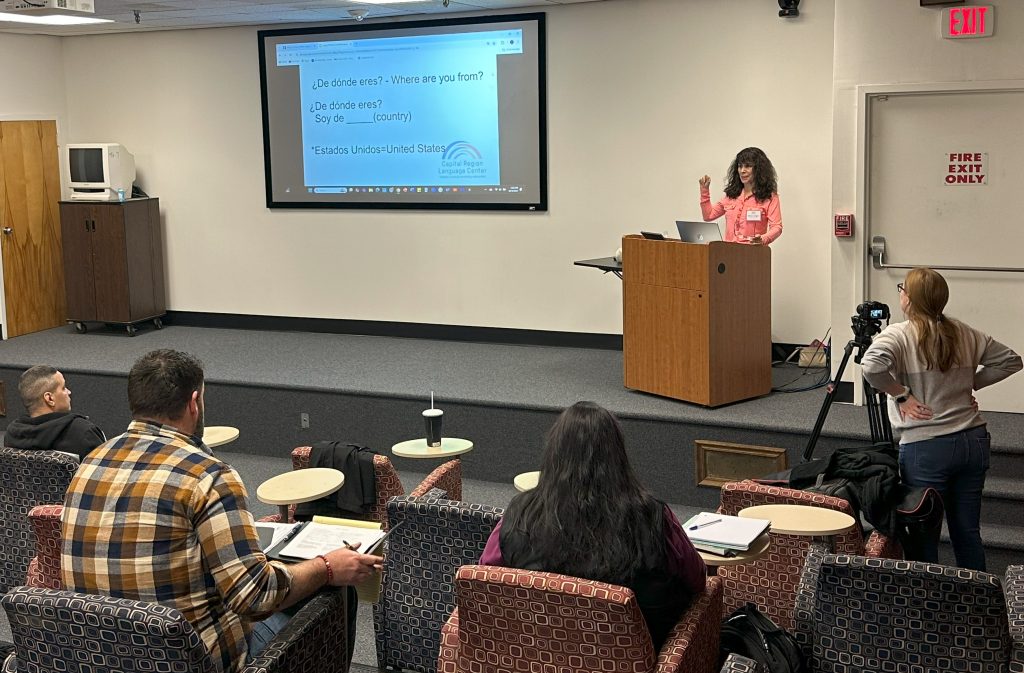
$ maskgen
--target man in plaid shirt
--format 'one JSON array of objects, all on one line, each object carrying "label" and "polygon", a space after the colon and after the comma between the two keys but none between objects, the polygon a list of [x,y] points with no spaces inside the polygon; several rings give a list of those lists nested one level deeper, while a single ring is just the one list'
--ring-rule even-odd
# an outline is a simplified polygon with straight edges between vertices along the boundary
[{"label": "man in plaid shirt", "polygon": [[[238,672],[263,643],[251,636],[254,621],[264,642],[273,632],[256,621],[308,598],[325,585],[350,585],[367,578],[383,560],[344,548],[291,566],[267,560],[260,547],[252,515],[246,505],[246,490],[234,469],[213,457],[203,442],[204,378],[201,364],[189,354],[171,350],[156,350],[138,359],[128,375],[128,397],[133,419],[126,433],[99,446],[83,461],[68,490],[63,513],[62,573],[65,586],[74,591],[159,603],[178,609],[197,631],[221,672]],[[274,614],[278,629],[286,621]]]}]

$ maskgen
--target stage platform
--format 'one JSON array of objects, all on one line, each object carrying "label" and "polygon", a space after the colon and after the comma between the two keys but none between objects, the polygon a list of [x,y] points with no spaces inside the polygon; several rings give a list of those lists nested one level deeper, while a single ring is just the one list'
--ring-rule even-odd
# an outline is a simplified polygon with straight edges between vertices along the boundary
[{"label": "stage platform", "polygon": [[[171,348],[192,352],[204,362],[207,377],[206,422],[210,425],[232,425],[241,429],[241,438],[225,450],[254,455],[283,456],[293,447],[323,439],[348,440],[386,451],[397,442],[424,435],[420,412],[429,405],[430,390],[444,413],[444,435],[472,439],[476,449],[462,457],[467,478],[509,483],[516,473],[537,469],[545,431],[563,408],[579,400],[592,400],[615,412],[623,423],[632,460],[645,485],[666,502],[708,507],[718,504],[718,489],[697,486],[694,473],[694,441],[698,439],[786,448],[791,465],[797,463],[825,396],[824,388],[796,393],[773,393],[762,398],[713,409],[626,390],[622,383],[622,352],[607,350],[467,343],[379,337],[168,326],[162,330],[146,329],[133,338],[121,331],[99,329],[80,336],[67,326],[0,343],[0,376],[6,385],[7,420],[22,413],[17,394],[17,376],[31,364],[48,363],[61,369],[69,381],[75,411],[89,415],[110,436],[121,433],[129,419],[125,386],[126,373],[139,355],[156,348]],[[866,441],[869,436],[865,409],[833,404],[815,455],[824,455],[836,447]],[[1018,414],[987,414],[996,443],[1019,442],[1004,449],[1019,453],[1024,422]],[[393,458],[399,470],[425,471],[423,461]],[[789,387],[808,386],[821,377],[821,370],[809,370]],[[800,369],[777,370],[776,385],[798,378]],[[300,428],[301,413],[309,414],[310,428]]]}]

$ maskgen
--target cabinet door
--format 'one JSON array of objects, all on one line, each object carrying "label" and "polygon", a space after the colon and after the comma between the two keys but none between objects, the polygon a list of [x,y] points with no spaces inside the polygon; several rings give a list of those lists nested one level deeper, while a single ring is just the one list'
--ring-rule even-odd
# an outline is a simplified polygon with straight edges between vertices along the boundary
[{"label": "cabinet door", "polygon": [[92,205],[63,203],[60,205],[65,283],[67,302],[67,319],[75,321],[90,321],[97,320],[91,225],[95,214]]},{"label": "cabinet door", "polygon": [[92,241],[96,302],[96,320],[111,322],[126,322],[130,320],[128,289],[128,275],[125,236],[125,207],[118,203],[103,203],[93,205],[95,214]]}]

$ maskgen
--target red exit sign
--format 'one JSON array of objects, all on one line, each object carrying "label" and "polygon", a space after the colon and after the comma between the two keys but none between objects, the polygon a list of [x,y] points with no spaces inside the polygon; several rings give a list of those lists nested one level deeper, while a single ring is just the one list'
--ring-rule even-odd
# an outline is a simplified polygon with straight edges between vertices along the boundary
[{"label": "red exit sign", "polygon": [[982,5],[980,6],[965,6],[944,8],[941,13],[941,28],[943,37],[951,39],[988,37],[993,34],[995,21],[993,5]]}]

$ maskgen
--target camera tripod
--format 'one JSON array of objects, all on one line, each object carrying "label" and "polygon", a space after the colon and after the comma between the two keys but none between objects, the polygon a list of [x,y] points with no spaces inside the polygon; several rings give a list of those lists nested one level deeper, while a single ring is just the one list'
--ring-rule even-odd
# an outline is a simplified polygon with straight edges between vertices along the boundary
[{"label": "camera tripod", "polygon": [[[844,349],[844,354],[833,380],[828,384],[826,396],[802,456],[803,463],[810,460],[831,406],[835,398],[838,386],[853,351],[857,351],[854,361],[859,365],[865,350],[870,346],[872,333],[877,333],[877,329],[872,332],[871,328],[862,328],[855,319],[854,328],[855,337],[848,342]],[[877,445],[893,446],[893,436],[892,429],[885,406],[886,395],[872,387],[864,378],[863,383],[867,397],[866,401],[872,444]]]}]

